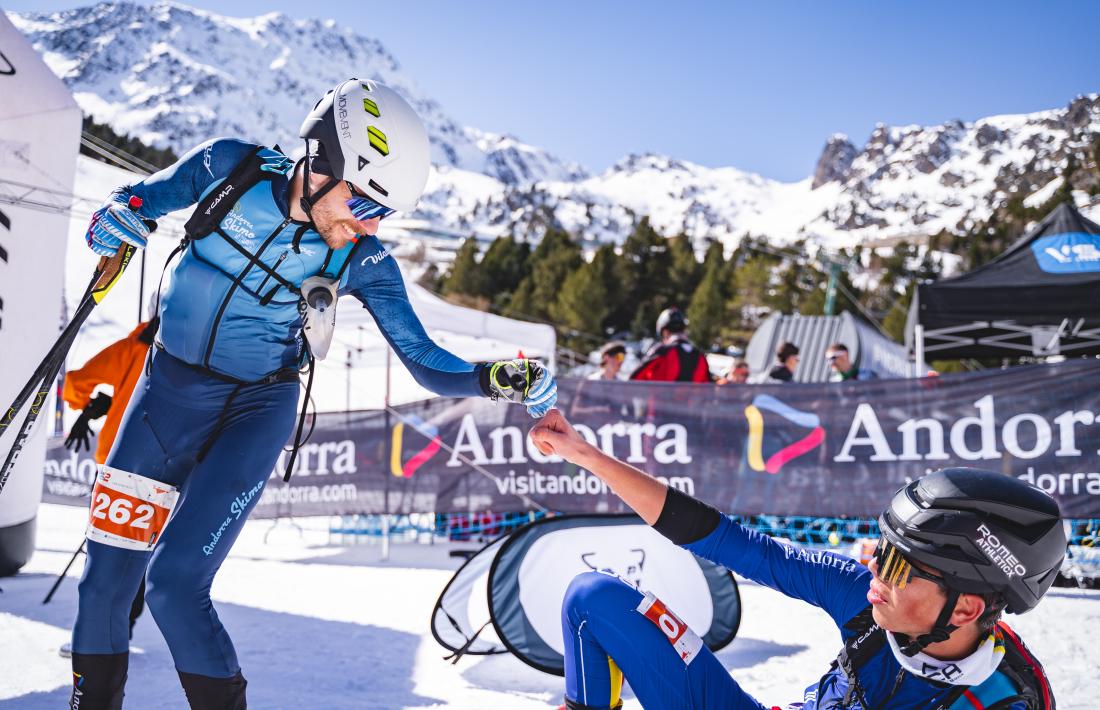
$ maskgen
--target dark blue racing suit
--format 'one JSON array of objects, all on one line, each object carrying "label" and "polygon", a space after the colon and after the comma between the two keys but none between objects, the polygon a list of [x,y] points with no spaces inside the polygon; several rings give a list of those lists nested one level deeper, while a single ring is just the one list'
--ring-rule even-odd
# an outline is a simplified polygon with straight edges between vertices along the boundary
[{"label": "dark blue racing suit", "polygon": [[[273,174],[241,195],[220,225],[222,232],[192,242],[183,254],[162,304],[160,332],[149,369],[137,385],[106,465],[178,487],[181,494],[167,528],[151,552],[130,550],[89,540],[73,637],[73,654],[125,654],[128,649],[128,612],[143,575],[147,575],[147,604],[167,641],[179,672],[215,678],[231,678],[241,670],[234,648],[210,601],[210,584],[261,493],[292,430],[299,396],[297,370],[303,359],[297,294],[247,258],[251,254],[293,286],[316,274],[339,278],[339,292],[355,296],[368,309],[398,356],[422,386],[446,396],[483,396],[479,369],[433,344],[409,303],[399,269],[376,238],[365,237],[339,251],[330,251],[312,225],[289,219],[288,196],[290,161],[269,149]],[[216,188],[256,146],[222,138],[197,147],[171,167],[121,191],[141,197],[140,215],[151,220],[194,204]]]},{"label": "dark blue racing suit", "polygon": [[[566,696],[573,701],[592,708],[608,708],[612,698],[610,658],[615,662],[646,709],[766,710],[777,706],[763,704],[744,691],[706,646],[686,664],[659,627],[636,610],[644,595],[615,576],[598,572],[579,574],[566,592],[562,615],[565,646]],[[716,516],[716,528],[682,547],[764,585],[824,609],[837,625],[843,640],[855,633],[844,626],[866,608],[871,572],[853,559],[826,551],[812,551],[782,543],[744,527],[725,516]],[[807,687],[802,699],[785,707],[807,710],[828,710],[834,708],[913,710],[933,708],[952,691],[952,686],[934,683],[901,670],[889,647],[885,645],[859,667],[857,674],[868,704],[842,705],[850,683],[842,671],[834,666],[820,680]],[[1024,702],[1010,704],[1005,710],[1025,710]]]}]

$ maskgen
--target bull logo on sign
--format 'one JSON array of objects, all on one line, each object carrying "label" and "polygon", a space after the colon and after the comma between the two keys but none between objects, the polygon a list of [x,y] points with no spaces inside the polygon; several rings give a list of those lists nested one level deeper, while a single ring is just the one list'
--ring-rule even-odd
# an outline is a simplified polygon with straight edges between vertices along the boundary
[{"label": "bull logo on sign", "polygon": [[581,561],[589,568],[594,571],[610,571],[636,588],[640,588],[646,556],[644,548],[633,548],[626,552],[614,553],[605,551],[597,552],[587,552],[580,555]]}]

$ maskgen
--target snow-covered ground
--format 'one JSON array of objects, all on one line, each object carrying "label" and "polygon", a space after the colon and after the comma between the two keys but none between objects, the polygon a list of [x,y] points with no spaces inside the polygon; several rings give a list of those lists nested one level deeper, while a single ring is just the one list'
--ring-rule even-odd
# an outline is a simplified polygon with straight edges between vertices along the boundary
[{"label": "snow-covered ground", "polygon": [[[396,544],[387,563],[376,545],[335,546],[313,520],[302,531],[286,522],[255,521],[248,524],[212,587],[219,614],[233,636],[249,685],[250,706],[257,708],[381,708],[542,709],[559,705],[563,681],[532,669],[512,656],[466,657],[451,666],[428,630],[433,603],[459,562],[449,550],[474,548],[474,544]],[[75,614],[76,588],[82,557],[49,606],[40,602],[83,535],[84,510],[44,504],[39,515],[38,551],[19,576],[0,580],[0,710],[63,707],[69,682],[68,661],[57,654]],[[718,656],[742,686],[766,702],[779,705],[800,698],[802,689],[823,673],[838,649],[838,634],[826,616],[811,607],[742,580],[743,620],[737,638]],[[1046,666],[1062,710],[1096,709],[1100,690],[1095,637],[1100,628],[1100,592],[1054,589],[1036,612],[1009,619]],[[136,625],[126,698],[128,708],[186,708],[168,651],[148,613]],[[625,709],[636,710],[641,705],[628,694]]]}]

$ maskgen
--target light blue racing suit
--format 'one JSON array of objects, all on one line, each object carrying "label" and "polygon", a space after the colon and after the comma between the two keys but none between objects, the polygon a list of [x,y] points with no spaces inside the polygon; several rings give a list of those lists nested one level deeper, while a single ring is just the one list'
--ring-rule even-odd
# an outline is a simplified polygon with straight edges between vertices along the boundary
[{"label": "light blue racing suit", "polygon": [[[398,267],[375,237],[359,238],[358,243],[333,253],[310,225],[289,219],[288,196],[290,161],[274,151],[264,151],[271,175],[247,191],[220,224],[221,232],[190,243],[176,267],[170,288],[162,300],[159,340],[147,372],[136,387],[106,465],[177,486],[181,492],[172,519],[152,552],[134,551],[89,540],[73,640],[73,654],[125,654],[128,650],[128,610],[143,575],[147,575],[147,602],[181,672],[216,678],[233,678],[240,670],[235,650],[211,604],[210,585],[259,496],[292,429],[298,397],[297,368],[304,361],[297,293],[271,274],[272,270],[295,288],[312,275],[340,276],[340,293],[353,295],[367,308],[404,365],[423,387],[448,396],[483,396],[479,369],[433,344],[412,309]],[[233,168],[257,147],[237,140],[220,139],[198,146],[171,167],[121,191],[141,198],[140,215],[151,220],[193,204],[220,187]],[[252,253],[267,269],[250,261]]]}]

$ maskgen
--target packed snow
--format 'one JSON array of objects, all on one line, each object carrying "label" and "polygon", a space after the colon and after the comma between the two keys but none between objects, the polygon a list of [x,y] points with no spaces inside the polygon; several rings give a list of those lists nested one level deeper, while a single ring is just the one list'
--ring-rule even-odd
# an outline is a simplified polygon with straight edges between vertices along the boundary
[{"label": "packed snow", "polygon": [[[221,617],[233,637],[246,676],[250,705],[257,708],[365,708],[546,709],[560,705],[563,680],[530,668],[511,655],[465,657],[453,666],[428,631],[433,604],[460,561],[450,551],[476,549],[476,543],[395,543],[386,562],[378,544],[336,545],[327,532],[327,519],[250,521],[215,581],[212,593]],[[45,505],[40,509],[37,552],[19,575],[0,580],[0,710],[62,707],[69,693],[69,662],[58,655],[58,647],[67,640],[77,601],[76,586],[84,556],[80,556],[49,606],[40,602],[81,540],[86,512],[79,508]],[[803,689],[823,673],[838,650],[838,634],[827,616],[814,608],[741,579],[743,618],[737,638],[717,655],[740,685],[765,702],[782,705],[800,698]],[[1100,626],[1100,591],[1053,589],[1035,612],[1008,619],[1046,667],[1062,710],[1092,710],[1100,691],[1094,635]],[[187,708],[168,651],[147,611],[135,628],[125,705],[132,708]],[[624,710],[642,707],[628,690]]]}]

